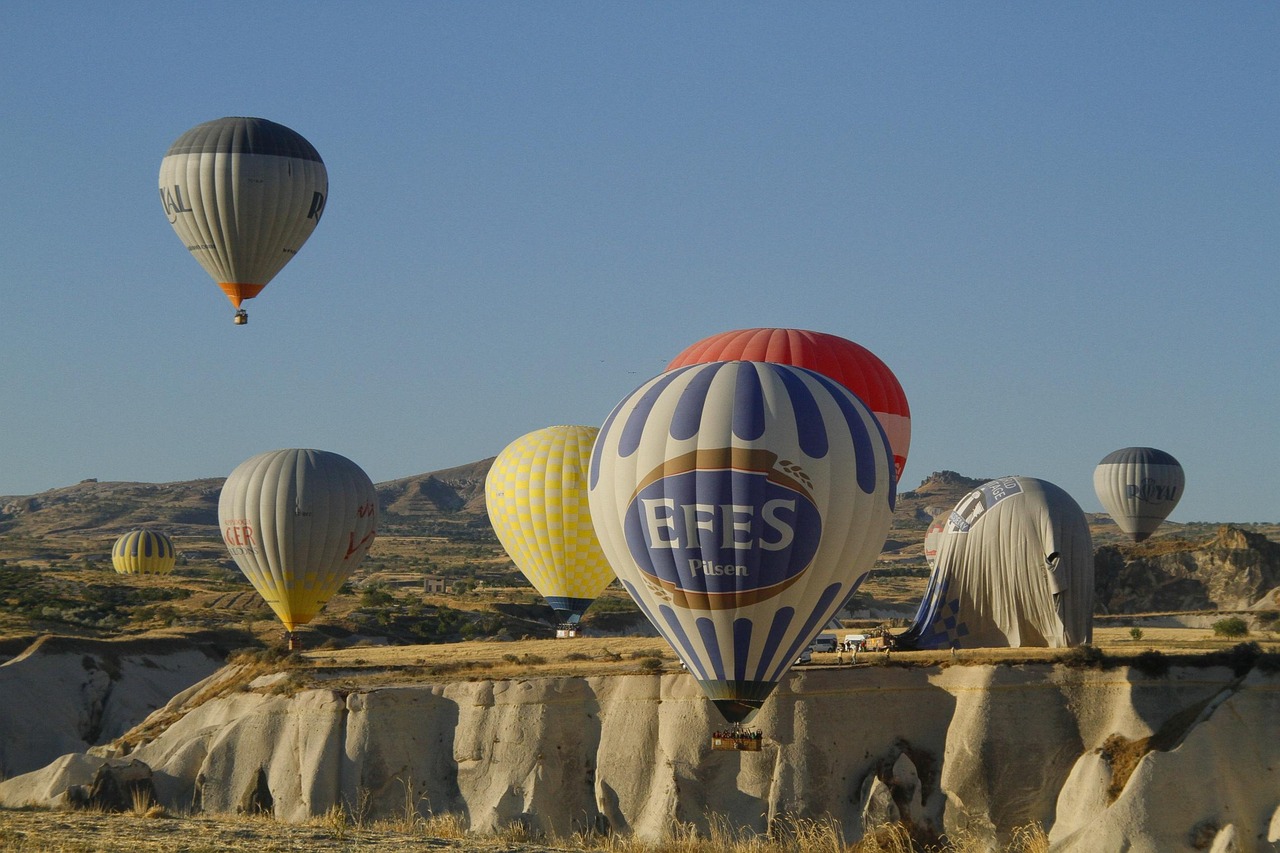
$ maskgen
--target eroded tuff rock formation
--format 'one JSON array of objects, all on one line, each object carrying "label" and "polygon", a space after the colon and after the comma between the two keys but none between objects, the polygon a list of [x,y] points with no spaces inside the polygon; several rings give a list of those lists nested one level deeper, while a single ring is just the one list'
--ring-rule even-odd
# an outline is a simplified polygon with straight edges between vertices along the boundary
[{"label": "eroded tuff rock formation", "polygon": [[248,690],[220,691],[239,677],[231,666],[159,710],[142,730],[149,739],[126,756],[68,755],[41,771],[0,783],[0,805],[61,802],[102,777],[104,762],[134,774],[142,761],[159,800],[172,809],[223,812],[267,808],[282,820],[300,821],[339,805],[372,816],[403,816],[406,804],[424,813],[456,812],[473,831],[492,831],[516,822],[564,836],[588,826],[657,840],[680,821],[706,829],[711,814],[762,832],[784,815],[837,818],[851,841],[879,822],[906,821],[924,839],[960,829],[1001,844],[1018,827],[1037,820],[1049,830],[1055,851],[1168,850],[1233,843],[1235,851],[1272,850],[1280,839],[1280,674],[1224,667],[1174,667],[1155,677],[1130,668],[1092,669],[1055,665],[862,667],[794,673],[757,719],[766,741],[760,753],[711,751],[708,735],[721,721],[689,676],[678,674],[460,682],[341,692],[325,689],[290,690],[288,673],[256,678]]},{"label": "eroded tuff rock formation", "polygon": [[227,653],[213,644],[181,639],[98,641],[64,637],[44,637],[16,657],[0,665],[0,779],[38,769],[60,754],[81,751],[118,737],[183,690],[221,669]]},{"label": "eroded tuff rock formation", "polygon": [[[1255,607],[1280,586],[1280,545],[1263,536],[1224,524],[1210,542],[1191,548],[1160,550],[1166,544],[1156,541],[1147,546],[1129,547],[1105,546],[1095,551],[1095,574],[1096,596],[1099,612],[1116,613],[1139,613],[1208,610],[1243,610]],[[1280,608],[1280,596],[1275,605]]]}]

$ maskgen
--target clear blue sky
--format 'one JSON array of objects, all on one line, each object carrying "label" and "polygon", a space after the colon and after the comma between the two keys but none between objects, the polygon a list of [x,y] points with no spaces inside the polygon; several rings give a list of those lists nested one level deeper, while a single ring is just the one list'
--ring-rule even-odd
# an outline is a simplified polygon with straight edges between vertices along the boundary
[{"label": "clear blue sky", "polygon": [[[311,446],[346,454],[380,482],[482,459],[525,432],[556,423],[600,424],[615,404],[694,340],[730,328],[788,325],[839,334],[869,347],[895,371],[910,398],[914,434],[902,489],[946,468],[977,478],[1021,473],[1057,483],[1093,512],[1092,468],[1112,449],[1156,445],[1182,460],[1188,487],[1172,521],[1280,521],[1280,5],[1268,3],[597,3],[49,3],[7,2],[0,37],[0,273],[6,311],[0,339],[0,496],[33,494],[88,478],[156,482],[223,476],[249,455],[278,447]],[[332,183],[324,219],[301,253],[249,307],[250,325],[233,327],[229,303],[171,232],[158,200],[158,166],[171,141],[194,124],[228,115],[262,116],[295,128],[321,151]]]}]

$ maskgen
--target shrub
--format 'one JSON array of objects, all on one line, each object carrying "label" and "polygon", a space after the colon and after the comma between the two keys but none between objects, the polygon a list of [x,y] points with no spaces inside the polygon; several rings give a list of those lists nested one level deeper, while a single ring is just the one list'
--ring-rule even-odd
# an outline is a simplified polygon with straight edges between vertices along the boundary
[{"label": "shrub", "polygon": [[1230,617],[1215,622],[1212,626],[1215,636],[1226,637],[1230,638],[1247,636],[1249,632],[1248,625],[1241,617]]},{"label": "shrub", "polygon": [[1258,663],[1263,654],[1262,648],[1255,642],[1239,643],[1226,652],[1227,662],[1236,676],[1243,676]]},{"label": "shrub", "polygon": [[1133,666],[1143,673],[1151,677],[1163,677],[1168,673],[1170,665],[1168,658],[1157,650],[1148,650],[1140,654],[1135,658]]},{"label": "shrub", "polygon": [[1063,657],[1062,662],[1067,666],[1088,668],[1103,667],[1106,663],[1105,654],[1098,648],[1092,645],[1086,644],[1070,648]]},{"label": "shrub", "polygon": [[1131,638],[1136,641],[1141,640],[1143,636],[1143,632],[1141,628],[1135,626],[1131,628],[1129,633]]}]

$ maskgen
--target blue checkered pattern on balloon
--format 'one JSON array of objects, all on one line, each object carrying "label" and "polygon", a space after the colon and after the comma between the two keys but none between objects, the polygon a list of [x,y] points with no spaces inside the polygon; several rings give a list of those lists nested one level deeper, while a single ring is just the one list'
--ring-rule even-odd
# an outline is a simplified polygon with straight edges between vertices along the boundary
[{"label": "blue checkered pattern on balloon", "polygon": [[947,579],[937,593],[937,597],[941,602],[935,612],[927,630],[920,636],[919,643],[920,648],[959,648],[961,639],[969,634],[967,626],[960,616],[960,598],[947,598],[951,579]]}]

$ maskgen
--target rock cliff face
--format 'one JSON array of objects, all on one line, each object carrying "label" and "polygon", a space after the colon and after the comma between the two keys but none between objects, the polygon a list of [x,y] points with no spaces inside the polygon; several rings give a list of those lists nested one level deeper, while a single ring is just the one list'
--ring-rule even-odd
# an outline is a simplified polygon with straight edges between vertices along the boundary
[{"label": "rock cliff face", "polygon": [[1263,536],[1228,525],[1219,528],[1214,539],[1196,547],[1153,553],[1160,543],[1135,548],[1101,547],[1095,553],[1096,600],[1102,613],[1129,613],[1207,610],[1243,610],[1253,608],[1280,585],[1280,545]]},{"label": "rock cliff face", "polygon": [[[1037,820],[1048,828],[1056,851],[1209,849],[1272,850],[1280,839],[1280,745],[1274,730],[1280,715],[1280,674],[1215,667],[1171,669],[1158,677],[1127,668],[1081,669],[1058,665],[917,667],[862,667],[794,673],[766,704],[757,722],[766,737],[760,753],[711,751],[708,736],[722,722],[689,675],[679,674],[488,681],[396,687],[344,693],[326,689],[281,692],[287,673],[257,679],[249,689],[186,706],[188,697],[209,693],[215,681],[189,691],[155,715],[179,719],[118,763],[145,762],[161,802],[172,809],[222,811],[266,807],[282,820],[299,821],[339,805],[368,816],[404,816],[406,805],[423,813],[456,812],[475,831],[493,831],[515,822],[562,835],[592,827],[659,840],[679,821],[706,829],[713,814],[762,832],[782,816],[837,818],[851,841],[884,820],[905,820],[923,839],[959,829],[1002,844],[1018,826]],[[70,786],[86,784],[105,759],[69,755],[44,770],[0,783],[0,806],[58,802]]]},{"label": "rock cliff face", "polygon": [[0,667],[0,779],[38,769],[60,754],[81,751],[118,737],[150,713],[168,702],[174,695],[220,669],[226,654],[211,645],[179,640],[92,641],[61,637],[46,637]]}]

